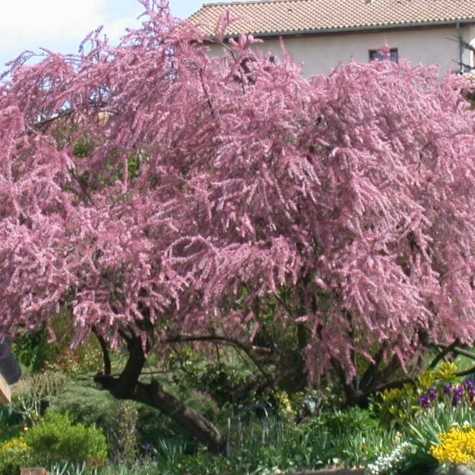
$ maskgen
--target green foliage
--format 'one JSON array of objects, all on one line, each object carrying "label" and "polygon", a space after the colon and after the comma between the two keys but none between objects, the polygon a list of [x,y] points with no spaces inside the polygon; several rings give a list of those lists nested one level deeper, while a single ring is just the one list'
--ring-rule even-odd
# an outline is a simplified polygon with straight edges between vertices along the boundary
[{"label": "green foliage", "polygon": [[222,353],[220,358],[204,361],[201,354],[189,347],[184,347],[169,357],[169,369],[173,374],[173,380],[181,394],[186,393],[190,394],[193,390],[209,394],[216,402],[220,406],[231,404],[253,402],[252,390],[245,391],[254,378],[253,371],[241,359],[237,359],[234,350]]},{"label": "green foliage", "polygon": [[73,376],[90,371],[97,371],[102,357],[100,349],[94,338],[90,339],[78,348],[74,350],[71,349],[71,338],[73,334],[72,321],[68,312],[64,310],[56,315],[50,322],[51,328],[57,339],[50,342],[48,332],[45,328],[35,333],[18,337],[14,344],[13,350],[20,362],[30,373],[34,374],[45,371],[61,372]]},{"label": "green foliage", "polygon": [[323,456],[321,457],[324,465],[331,463],[335,459],[343,461],[348,466],[356,466],[364,464],[373,459],[379,454],[392,450],[399,441],[396,431],[384,429],[371,411],[357,408],[352,408],[345,411],[341,410],[324,413],[321,417],[310,422],[308,430],[309,446],[318,446],[318,441],[325,442],[320,452]]},{"label": "green foliage", "polygon": [[467,425],[475,427],[475,412],[471,406],[464,404],[454,407],[450,404],[442,402],[432,408],[422,411],[407,425],[407,433],[410,442],[419,448],[424,451],[428,451],[432,445],[436,445],[440,443],[439,435],[448,431],[451,427]]},{"label": "green foliage", "polygon": [[51,399],[49,410],[57,413],[66,414],[75,422],[88,426],[95,425],[103,431],[107,438],[112,458],[118,461],[124,461],[131,462],[132,453],[136,450],[138,443],[135,427],[138,414],[137,404],[130,402],[119,401],[106,391],[101,391],[93,387],[83,386],[76,383],[69,383],[62,393]]},{"label": "green foliage", "polygon": [[[52,466],[49,471],[50,475],[89,475],[91,472],[85,464],[77,465],[67,463],[65,464],[60,464]],[[92,473],[97,473],[96,471]]]},{"label": "green foliage", "polygon": [[205,450],[200,450],[192,454],[185,454],[168,456],[159,463],[157,474],[164,475],[176,475],[180,474],[195,475],[208,475],[227,474],[231,475],[238,474],[233,470],[238,467],[233,465],[233,461],[224,457],[217,457],[209,453]]},{"label": "green foliage", "polygon": [[165,416],[155,409],[147,406],[139,406],[137,426],[137,431],[139,446],[146,452],[150,452],[154,453],[158,450],[161,451],[168,448],[182,447],[188,452],[193,451],[196,447],[196,443],[192,441],[183,434],[170,419]]},{"label": "green foliage", "polygon": [[[141,407],[129,402],[116,402],[115,406],[100,400],[99,391],[95,392],[86,406],[67,404],[70,409],[76,407],[82,414],[81,418],[92,421],[102,410],[109,414],[103,420],[103,424],[114,424],[113,417],[123,416],[123,429],[136,420],[139,429],[136,435],[137,439],[122,439],[122,446],[127,452],[126,443],[131,447],[130,458],[112,466],[100,468],[82,466],[81,462],[87,460],[90,465],[91,457],[79,456],[84,438],[68,433],[68,429],[80,416],[76,413],[74,419],[52,412],[24,436],[27,443],[33,433],[46,424],[55,426],[53,430],[41,431],[40,442],[31,448],[35,456],[39,449],[48,451],[48,460],[33,458],[35,464],[59,463],[59,458],[70,465],[59,465],[51,472],[55,475],[184,475],[239,475],[246,474],[261,475],[274,473],[276,469],[292,471],[318,468],[335,463],[347,466],[362,466],[375,459],[381,454],[390,453],[400,442],[400,435],[381,427],[370,411],[358,409],[328,411],[301,424],[295,423],[293,419],[272,417],[264,418],[250,416],[238,423],[234,422],[229,426],[230,444],[229,457],[218,457],[194,446],[184,436],[180,436],[170,429],[161,427],[160,422],[166,421],[155,410]],[[159,433],[154,440],[155,449],[149,452],[150,462],[146,457],[142,464],[133,463],[133,450],[140,439],[143,444],[144,421],[149,421],[148,430]],[[60,448],[56,441],[59,431],[68,441]],[[87,393],[67,390],[68,398]],[[96,411],[92,408],[92,401],[96,401],[98,407]],[[54,409],[66,408],[55,402]],[[86,414],[89,407],[92,413],[88,418]],[[71,451],[76,456],[71,461]],[[93,460],[97,461],[97,455],[93,455]],[[93,443],[94,447],[102,444]]]},{"label": "green foliage", "polygon": [[23,379],[17,386],[12,402],[11,409],[21,416],[23,423],[27,425],[32,425],[39,421],[48,403],[48,400],[61,392],[66,382],[66,378],[62,373],[47,371]]},{"label": "green foliage", "polygon": [[0,406],[0,443],[2,443],[9,440],[20,433],[22,426],[23,421],[21,415],[13,410],[12,405],[8,406]]},{"label": "green foliage", "polygon": [[137,431],[138,411],[137,406],[135,403],[128,401],[119,401],[118,405],[116,429],[116,444],[119,461],[127,465],[133,465],[137,459],[138,451],[138,438]]},{"label": "green foliage", "polygon": [[378,421],[374,416],[371,411],[355,407],[347,410],[339,410],[326,412],[318,419],[319,423],[325,426],[332,436],[338,437],[339,436],[349,435],[354,433],[368,431],[375,431],[380,429]]},{"label": "green foliage", "polygon": [[95,425],[101,428],[105,431],[111,430],[116,425],[118,401],[106,391],[101,391],[93,387],[81,385],[76,382],[71,382],[65,386],[63,391],[50,400],[49,410],[57,413],[68,414],[73,421],[87,425]]},{"label": "green foliage", "polygon": [[406,459],[401,468],[395,475],[423,475],[437,473],[436,471],[438,464],[431,455],[426,452],[420,450],[416,450],[411,456]]},{"label": "green foliage", "polygon": [[278,419],[250,420],[241,428],[231,427],[231,438],[241,438],[242,445],[231,451],[232,465],[240,467],[240,473],[264,473],[277,467],[281,470],[298,470],[318,468],[336,463],[348,466],[360,466],[375,458],[381,453],[386,453],[394,448],[399,441],[398,435],[393,431],[388,431],[381,427],[368,410],[352,409],[348,411],[330,411],[299,425],[288,419]]},{"label": "green foliage", "polygon": [[140,173],[141,162],[142,163],[148,160],[148,158],[145,154],[141,153],[133,153],[128,160],[128,170],[129,178],[133,179],[138,177]]},{"label": "green foliage", "polygon": [[416,380],[414,384],[409,383],[400,388],[388,390],[377,396],[374,405],[374,409],[381,421],[390,426],[395,425],[402,426],[413,419],[421,409],[419,402],[419,398],[431,387],[440,387],[445,384],[450,383],[458,383],[462,379],[455,375],[459,369],[455,363],[449,362],[442,362],[437,368],[423,372]]},{"label": "green foliage", "polygon": [[79,139],[74,143],[73,148],[73,153],[75,157],[82,158],[88,157],[92,152],[94,149],[94,145],[93,141],[86,137],[84,137]]},{"label": "green foliage", "polygon": [[62,464],[53,466],[50,470],[50,475],[160,475],[164,474],[159,469],[158,463],[147,461],[143,463],[137,463],[133,466],[123,465],[112,465],[99,469],[91,469],[84,465]]},{"label": "green foliage", "polygon": [[56,351],[53,345],[49,344],[48,341],[47,331],[44,329],[34,333],[25,335],[17,338],[14,344],[13,350],[20,363],[29,369],[33,373],[39,372],[45,368],[46,363],[56,356]]},{"label": "green foliage", "polygon": [[84,463],[90,466],[100,466],[104,464],[107,458],[107,445],[106,438],[102,431],[93,426],[89,427],[75,423],[67,415],[50,412],[42,420],[25,434],[25,441],[30,448],[32,459],[35,464],[48,466],[56,463],[69,462],[77,464]]},{"label": "green foliage", "polygon": [[[129,451],[138,450],[144,446],[153,451],[159,447],[160,441],[175,441],[179,443],[192,445],[170,420],[154,408],[128,401],[119,401],[106,391],[102,391],[90,386],[85,386],[72,382],[65,387],[63,392],[50,400],[50,410],[55,412],[68,414],[74,421],[87,425],[95,425],[103,430],[107,437],[112,460],[123,462],[124,450]],[[129,456],[125,457],[130,464],[130,451]],[[122,420],[125,415],[127,421]],[[135,425],[136,431],[131,427]]]},{"label": "green foliage", "polygon": [[207,364],[202,371],[198,372],[195,377],[195,383],[198,389],[208,392],[216,400],[219,405],[235,402],[236,394],[241,392],[240,390],[249,380],[249,375],[239,367],[227,365],[223,363]]},{"label": "green foliage", "polygon": [[16,475],[20,473],[20,468],[29,462],[30,458],[30,449],[22,437],[16,437],[0,445],[0,475]]}]

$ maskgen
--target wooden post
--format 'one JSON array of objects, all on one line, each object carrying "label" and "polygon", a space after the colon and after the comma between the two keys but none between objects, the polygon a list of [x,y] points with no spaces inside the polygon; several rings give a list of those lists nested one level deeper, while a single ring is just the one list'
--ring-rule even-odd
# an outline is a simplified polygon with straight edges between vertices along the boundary
[{"label": "wooden post", "polygon": [[1,374],[0,375],[0,405],[6,405],[10,403],[11,401],[11,391],[9,386]]},{"label": "wooden post", "polygon": [[41,468],[22,468],[21,471],[21,475],[49,475],[47,471],[45,469]]}]

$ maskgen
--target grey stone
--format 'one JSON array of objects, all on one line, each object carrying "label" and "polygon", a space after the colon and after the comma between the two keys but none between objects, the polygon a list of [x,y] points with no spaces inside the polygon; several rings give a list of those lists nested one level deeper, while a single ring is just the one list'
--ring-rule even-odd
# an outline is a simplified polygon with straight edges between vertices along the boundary
[{"label": "grey stone", "polygon": [[462,465],[457,465],[452,468],[448,473],[448,475],[475,475],[475,473],[470,469],[466,466]]}]

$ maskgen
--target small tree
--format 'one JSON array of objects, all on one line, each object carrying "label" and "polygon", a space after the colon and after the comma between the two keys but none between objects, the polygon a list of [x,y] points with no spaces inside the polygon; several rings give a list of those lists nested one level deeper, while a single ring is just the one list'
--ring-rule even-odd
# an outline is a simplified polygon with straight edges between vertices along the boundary
[{"label": "small tree", "polygon": [[[93,33],[77,56],[47,53],[41,62],[30,67],[17,60],[0,91],[0,333],[9,335],[42,327],[60,310],[70,309],[76,346],[94,332],[104,350],[104,371],[95,379],[116,397],[144,402],[165,412],[213,451],[223,451],[225,439],[211,422],[164,390],[157,381],[140,379],[148,354],[165,354],[171,344],[194,342],[232,345],[245,352],[265,374],[262,357],[291,370],[277,376],[293,385],[335,374],[340,377],[349,401],[357,402],[391,381],[391,372],[402,367],[408,371],[428,345],[472,344],[475,334],[474,305],[475,193],[474,189],[475,121],[460,93],[465,84],[458,76],[439,77],[436,69],[386,61],[342,66],[326,77],[303,78],[298,67],[287,56],[278,64],[252,51],[252,36],[227,43],[225,58],[209,58],[199,32],[170,18],[166,9],[144,1],[147,16],[142,28],[127,33],[116,48]],[[108,349],[126,345],[129,358],[119,377],[112,376]],[[284,343],[268,331],[273,324],[290,335]],[[223,18],[217,35],[222,38],[227,19]],[[366,360],[364,373],[357,371]]]}]

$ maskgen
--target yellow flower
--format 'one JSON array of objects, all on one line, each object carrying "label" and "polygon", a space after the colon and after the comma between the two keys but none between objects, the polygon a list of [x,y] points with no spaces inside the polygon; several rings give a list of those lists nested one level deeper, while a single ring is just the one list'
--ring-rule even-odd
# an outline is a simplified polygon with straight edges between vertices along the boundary
[{"label": "yellow flower", "polygon": [[9,440],[0,445],[0,458],[8,454],[21,453],[27,452],[30,449],[22,437],[17,437]]},{"label": "yellow flower", "polygon": [[435,384],[436,380],[435,374],[431,371],[425,371],[418,379],[418,387],[424,392],[426,391]]},{"label": "yellow flower", "polygon": [[441,464],[447,463],[454,464],[471,464],[475,463],[475,428],[452,427],[448,432],[444,433],[439,436],[440,444],[431,448],[431,455]]},{"label": "yellow flower", "polygon": [[279,407],[281,410],[286,416],[291,417],[295,415],[295,412],[289,397],[287,393],[283,391],[282,391],[275,393],[275,396],[278,402]]},{"label": "yellow flower", "polygon": [[456,375],[459,369],[456,363],[452,362],[442,362],[437,368],[434,372],[434,376],[437,381],[448,382],[452,382],[457,379]]}]

